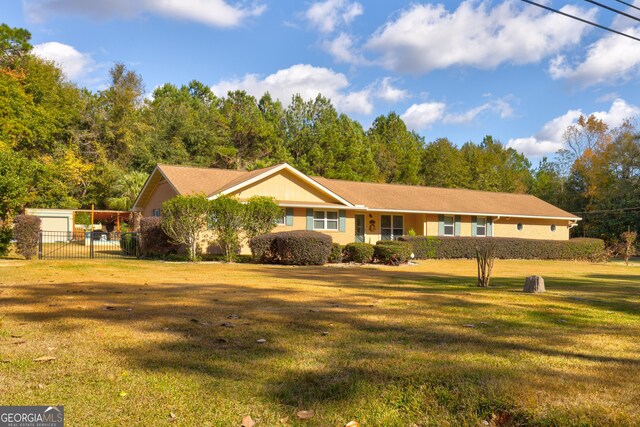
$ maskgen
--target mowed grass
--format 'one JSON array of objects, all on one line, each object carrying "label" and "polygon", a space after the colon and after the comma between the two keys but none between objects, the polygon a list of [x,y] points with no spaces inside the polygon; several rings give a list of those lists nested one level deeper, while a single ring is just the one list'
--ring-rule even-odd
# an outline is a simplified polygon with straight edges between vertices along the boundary
[{"label": "mowed grass", "polygon": [[[492,289],[476,289],[474,261],[424,261],[413,267],[290,267],[204,263],[192,264],[149,261],[36,261],[0,260],[0,405],[64,405],[67,426],[131,425],[238,426],[243,415],[251,415],[260,425],[342,426],[355,419],[363,426],[477,426],[485,420],[497,425],[640,425],[640,267],[616,263],[602,264],[497,260]],[[533,296],[520,292],[525,275],[540,274],[546,279],[547,293]],[[297,420],[297,410],[314,410],[311,420]],[[51,362],[34,362],[40,356],[55,356]]]}]

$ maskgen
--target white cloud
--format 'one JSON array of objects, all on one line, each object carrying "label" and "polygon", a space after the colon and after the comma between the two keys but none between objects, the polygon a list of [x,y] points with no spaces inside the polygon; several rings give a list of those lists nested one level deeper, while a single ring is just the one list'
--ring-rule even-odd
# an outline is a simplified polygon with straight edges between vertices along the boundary
[{"label": "white cloud", "polygon": [[359,91],[349,91],[350,83],[345,75],[323,67],[316,67],[306,64],[297,64],[285,69],[280,70],[263,78],[255,74],[248,74],[239,79],[222,80],[212,87],[212,91],[218,96],[226,96],[227,92],[237,90],[244,90],[256,97],[261,97],[267,90],[273,97],[282,101],[285,105],[289,104],[293,95],[300,94],[303,99],[313,99],[320,93],[327,98],[331,99],[336,108],[344,112],[351,113],[370,114],[373,110],[371,88],[366,88]]},{"label": "white cloud", "polygon": [[[443,5],[415,4],[375,32],[366,44],[366,48],[380,53],[379,63],[386,68],[402,72],[419,73],[458,65],[482,68],[493,68],[503,63],[523,64],[536,62],[580,41],[588,26],[553,13],[542,12],[538,8],[521,5],[513,0],[507,0],[493,8],[487,1],[466,0],[455,11],[449,12]],[[597,9],[588,10],[568,5],[560,9],[568,13],[576,14],[587,19],[593,19]]]},{"label": "white cloud", "polygon": [[402,89],[397,88],[392,85],[392,77],[385,77],[381,82],[377,92],[376,96],[386,101],[391,102],[397,102],[402,100],[408,97],[409,95],[407,91]]},{"label": "white cloud", "polygon": [[499,114],[500,118],[507,118],[513,116],[513,110],[507,99],[496,99],[483,104],[461,113],[449,113],[444,116],[443,122],[447,124],[464,124],[469,123],[476,119],[477,116],[486,111],[492,111]]},{"label": "white cloud", "polygon": [[57,42],[48,42],[40,44],[34,46],[32,52],[37,56],[44,59],[52,61],[61,68],[65,75],[68,79],[76,81],[86,76],[94,70],[96,65],[90,54],[77,51],[74,47]]},{"label": "white cloud", "polygon": [[[553,79],[567,79],[584,86],[589,86],[597,84],[614,84],[627,81],[640,75],[640,42],[615,34],[611,34],[603,37],[588,47],[586,55],[583,61],[576,64],[571,64],[564,55],[558,55],[549,63],[549,73]],[[640,37],[640,27],[624,29],[624,33]]]},{"label": "white cloud", "polygon": [[353,36],[346,33],[341,33],[332,40],[325,40],[322,44],[323,48],[333,56],[337,61],[352,64],[364,64],[367,62],[361,54],[355,52],[353,45],[354,43]]},{"label": "white cloud", "polygon": [[114,17],[130,18],[146,12],[158,14],[168,18],[189,20],[217,27],[232,27],[240,25],[248,17],[261,15],[266,9],[266,5],[256,4],[250,7],[234,6],[223,0],[142,0],[138,1],[118,0],[24,0],[25,15],[33,22],[43,22],[50,14],[72,14],[83,15],[98,19],[102,19]]},{"label": "white cloud", "polygon": [[[507,146],[513,148],[529,157],[541,157],[545,155],[553,154],[564,147],[563,135],[568,126],[575,124],[578,118],[583,115],[582,110],[570,110],[566,113],[553,119],[545,124],[535,135],[529,137],[510,139]],[[612,104],[608,111],[593,112],[592,114],[606,123],[611,127],[616,127],[621,125],[625,119],[640,115],[640,107],[628,103],[622,99],[616,99]]]},{"label": "white cloud", "polygon": [[327,33],[333,32],[337,28],[345,24],[349,24],[354,19],[363,13],[363,8],[361,4],[357,2],[350,2],[346,0],[326,0],[313,3],[305,13],[305,18],[309,21],[312,26],[322,32]]},{"label": "white cloud", "polygon": [[430,128],[432,124],[436,123],[443,118],[446,105],[445,103],[437,102],[428,102],[424,103],[411,105],[401,116],[402,119],[408,127],[414,130],[424,130]]}]

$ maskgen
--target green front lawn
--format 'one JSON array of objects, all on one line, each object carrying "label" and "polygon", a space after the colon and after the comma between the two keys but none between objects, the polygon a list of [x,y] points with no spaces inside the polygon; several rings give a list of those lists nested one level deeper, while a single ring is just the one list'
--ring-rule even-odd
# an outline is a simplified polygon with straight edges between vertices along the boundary
[{"label": "green front lawn", "polygon": [[[497,260],[492,289],[474,288],[475,263],[471,261],[428,261],[409,267],[284,267],[247,264],[171,263],[148,261],[39,261],[3,260],[0,269],[0,405],[64,404],[67,426],[130,425],[239,426],[242,416],[250,414],[259,426],[342,426],[355,419],[363,426],[478,426],[484,420],[503,425],[640,425],[640,265]],[[520,293],[525,275],[542,274],[549,292],[540,296]],[[314,410],[311,420],[297,420],[296,411]],[[34,362],[40,356],[55,356],[52,362]]]}]

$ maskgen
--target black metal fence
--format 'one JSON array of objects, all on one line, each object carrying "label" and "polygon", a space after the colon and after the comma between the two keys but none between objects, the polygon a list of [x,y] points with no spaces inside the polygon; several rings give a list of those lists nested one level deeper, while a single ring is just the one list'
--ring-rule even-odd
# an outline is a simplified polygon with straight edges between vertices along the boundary
[{"label": "black metal fence", "polygon": [[41,231],[39,237],[38,255],[39,259],[106,259],[138,256],[138,233],[124,233],[97,231],[73,232]]}]

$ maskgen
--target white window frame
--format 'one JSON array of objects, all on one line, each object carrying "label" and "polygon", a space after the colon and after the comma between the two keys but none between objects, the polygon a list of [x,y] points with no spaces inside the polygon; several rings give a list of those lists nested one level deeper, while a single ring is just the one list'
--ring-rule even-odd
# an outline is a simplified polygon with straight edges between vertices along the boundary
[{"label": "white window frame", "polygon": [[[404,215],[381,215],[380,220],[380,230],[381,240],[385,240],[383,230],[390,230],[389,234],[390,238],[389,240],[395,240],[403,235],[404,235]],[[385,227],[384,228],[382,218],[386,216],[390,218],[390,227]],[[401,218],[402,224],[402,229],[395,227],[394,222],[396,218]],[[393,232],[400,229],[402,234],[398,235]]]},{"label": "white window frame", "polygon": [[[487,235],[487,217],[477,217],[476,220],[476,236],[479,237],[486,237]],[[481,220],[485,221],[483,222],[485,223],[481,226],[479,222]],[[482,234],[480,234],[480,229],[483,229]]]},{"label": "white window frame", "polygon": [[[455,216],[451,215],[444,215],[443,220],[443,236],[451,236],[451,237],[455,236]],[[451,219],[451,223],[449,226],[447,223],[447,219],[449,218]],[[447,227],[451,227],[451,233],[447,233]]]},{"label": "white window frame", "polygon": [[276,224],[278,226],[282,226],[286,225],[286,219],[287,215],[286,212],[286,208],[282,208],[281,211],[282,211],[282,215],[279,217],[278,218]]},{"label": "white window frame", "polygon": [[[321,210],[313,210],[313,230],[332,231],[339,231],[339,215],[338,211],[328,210],[325,211]],[[335,214],[335,218],[328,218],[329,214]],[[335,224],[335,228],[329,228],[329,224]],[[318,214],[322,214],[322,218],[318,218]],[[320,226],[317,224],[321,222]]]}]

